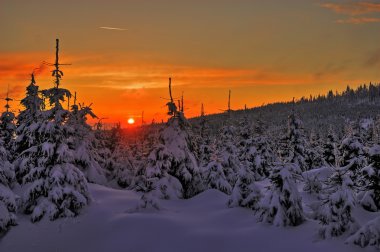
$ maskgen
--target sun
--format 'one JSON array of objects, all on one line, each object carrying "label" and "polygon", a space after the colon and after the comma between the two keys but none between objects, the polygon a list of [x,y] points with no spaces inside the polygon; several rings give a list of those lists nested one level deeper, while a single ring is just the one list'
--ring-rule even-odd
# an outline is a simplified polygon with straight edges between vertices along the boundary
[{"label": "sun", "polygon": [[135,121],[133,118],[129,118],[127,122],[128,122],[128,124],[132,125],[133,123],[134,125]]}]

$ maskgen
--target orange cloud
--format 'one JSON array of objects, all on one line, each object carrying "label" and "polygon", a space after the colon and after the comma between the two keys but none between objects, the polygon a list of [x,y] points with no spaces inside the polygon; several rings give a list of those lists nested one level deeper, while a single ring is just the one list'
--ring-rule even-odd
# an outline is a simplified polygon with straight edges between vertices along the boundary
[{"label": "orange cloud", "polygon": [[361,24],[374,23],[378,23],[380,22],[380,18],[379,18],[361,17],[360,18],[356,18],[342,19],[336,20],[336,23],[343,24]]},{"label": "orange cloud", "polygon": [[366,14],[380,12],[380,3],[364,2],[355,2],[353,3],[321,3],[320,5],[321,7],[329,9],[337,13],[341,14],[345,14],[353,16]]}]

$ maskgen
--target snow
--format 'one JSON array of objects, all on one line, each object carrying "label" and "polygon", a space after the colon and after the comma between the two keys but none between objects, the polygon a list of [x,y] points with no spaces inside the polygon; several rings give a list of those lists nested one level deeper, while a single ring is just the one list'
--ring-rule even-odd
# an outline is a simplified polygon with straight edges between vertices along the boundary
[{"label": "snow", "polygon": [[363,249],[357,246],[344,244],[345,238],[338,238],[322,241],[316,240],[315,234],[319,224],[315,221],[309,220],[300,226],[282,228],[258,223],[253,211],[242,208],[229,208],[225,205],[229,197],[218,190],[208,190],[190,199],[184,200],[172,200],[160,201],[161,210],[136,212],[132,211],[136,206],[141,195],[131,191],[113,189],[98,185],[90,184],[89,188],[93,198],[92,204],[85,208],[80,216],[73,218],[67,218],[50,221],[46,218],[37,223],[31,223],[28,216],[19,215],[18,226],[13,227],[0,241],[0,251],[12,252],[27,251],[37,251],[41,252],[62,251],[80,252],[85,251],[163,251],[167,252],[174,251],[216,251],[220,252],[227,251],[319,251],[330,252],[343,251],[347,252],[362,251],[371,251],[371,248]]}]

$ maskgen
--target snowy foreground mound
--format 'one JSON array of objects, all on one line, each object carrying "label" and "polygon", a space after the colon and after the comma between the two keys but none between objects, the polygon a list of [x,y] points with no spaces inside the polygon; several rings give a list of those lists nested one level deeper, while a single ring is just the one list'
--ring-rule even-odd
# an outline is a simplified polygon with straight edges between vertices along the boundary
[{"label": "snowy foreground mound", "polygon": [[322,251],[326,252],[346,251],[371,251],[371,248],[363,249],[356,246],[344,244],[344,237],[330,240],[316,240],[316,234],[318,227],[318,223],[310,220],[297,227],[280,228],[259,223],[251,210],[240,208],[226,208],[228,196],[216,190],[209,190],[189,200],[173,200],[161,202],[162,210],[158,212],[149,211],[139,212],[132,211],[137,204],[140,195],[130,191],[112,189],[98,185],[90,184],[89,188],[94,200],[78,218],[59,219],[53,222],[45,219],[37,223],[31,223],[28,216],[20,216],[19,225],[11,229],[0,241],[0,252],[37,251],[41,252],[64,251],[76,252],[89,251],[136,251],[140,252],[149,251],[260,251]]}]

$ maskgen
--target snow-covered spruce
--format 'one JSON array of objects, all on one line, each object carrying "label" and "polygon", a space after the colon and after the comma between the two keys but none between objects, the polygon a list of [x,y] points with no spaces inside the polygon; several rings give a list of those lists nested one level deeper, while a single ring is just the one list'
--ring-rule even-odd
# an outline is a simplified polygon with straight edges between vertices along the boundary
[{"label": "snow-covered spruce", "polygon": [[96,118],[96,116],[93,112],[90,106],[85,106],[83,105],[79,107],[78,105],[74,103],[71,108],[71,112],[68,117],[67,123],[70,130],[72,130],[73,140],[74,144],[73,148],[75,149],[74,154],[74,164],[81,169],[81,171],[85,174],[87,181],[105,185],[106,181],[105,169],[101,167],[97,160],[101,159],[100,158],[97,152],[95,142],[96,141],[94,133],[91,128],[87,123],[87,117],[90,116],[93,118]]},{"label": "snow-covered spruce", "polygon": [[373,220],[370,221],[363,226],[354,234],[347,239],[346,242],[347,243],[355,244],[361,247],[373,246],[374,247],[379,250],[380,250],[380,217],[378,217]]},{"label": "snow-covered spruce", "polygon": [[357,174],[361,171],[359,170],[365,166],[367,161],[365,157],[363,141],[360,136],[360,131],[359,126],[357,122],[352,122],[349,126],[345,138],[341,142],[339,147],[339,151],[341,155],[339,159],[339,165],[348,168],[352,173],[352,178],[357,179]]},{"label": "snow-covered spruce", "polygon": [[17,127],[16,132],[17,136],[15,140],[15,150],[16,158],[14,162],[16,174],[17,181],[21,184],[23,183],[23,178],[30,170],[34,165],[31,161],[36,158],[32,155],[27,155],[23,152],[26,151],[33,146],[37,146],[40,142],[40,134],[38,130],[40,123],[43,119],[42,116],[42,109],[44,108],[44,104],[43,100],[40,96],[39,92],[39,88],[36,84],[33,73],[31,76],[31,83],[27,86],[26,91],[26,95],[20,102],[23,108],[20,112],[17,118]]},{"label": "snow-covered spruce", "polygon": [[240,150],[240,159],[242,163],[248,166],[255,176],[255,180],[261,180],[269,175],[269,168],[273,160],[273,153],[270,147],[267,139],[263,130],[263,125],[261,120],[257,120],[252,128],[246,117],[244,119],[240,122],[239,127],[239,138],[240,138],[238,146]]},{"label": "snow-covered spruce", "polygon": [[352,215],[352,210],[355,205],[355,195],[353,191],[353,183],[347,171],[337,168],[333,174],[329,179],[326,188],[324,188],[324,196],[321,201],[321,204],[315,209],[316,215],[320,222],[319,236],[323,239],[339,236],[347,232],[350,233],[356,231],[357,227],[356,221]]},{"label": "snow-covered spruce", "polygon": [[304,222],[305,218],[302,206],[302,200],[297,189],[296,183],[291,171],[294,170],[293,164],[286,164],[277,164],[273,169],[269,178],[271,182],[271,184],[259,204],[260,208],[259,210],[260,216],[260,220],[277,226],[297,226]]},{"label": "snow-covered spruce", "polygon": [[51,109],[44,111],[42,117],[43,119],[29,127],[30,131],[38,131],[38,141],[20,154],[21,163],[25,162],[29,164],[30,169],[23,178],[23,209],[26,214],[31,214],[31,219],[33,222],[39,220],[46,215],[52,220],[62,217],[68,217],[75,216],[80,213],[81,209],[89,203],[90,198],[85,177],[78,167],[75,163],[75,141],[73,131],[66,122],[70,113],[63,109],[60,101],[63,101],[71,95],[69,91],[65,89],[55,87],[47,90],[43,90],[43,95],[49,99]]},{"label": "snow-covered spruce", "polygon": [[298,169],[294,171],[299,174],[303,171],[307,171],[308,167],[305,161],[306,157],[306,152],[305,148],[306,144],[306,139],[303,130],[302,121],[298,118],[293,110],[291,114],[289,115],[288,120],[288,126],[286,135],[281,139],[280,143],[279,152],[280,156],[284,163],[292,163],[296,165],[293,167]]},{"label": "snow-covered spruce", "polygon": [[105,130],[104,126],[101,119],[95,124],[95,129],[93,132],[95,138],[93,144],[94,147],[96,151],[96,156],[94,157],[101,167],[105,169],[106,170],[108,175],[112,173],[112,169],[111,168],[113,164],[112,156],[112,152],[109,147],[109,142],[111,138],[110,139],[109,131]]},{"label": "snow-covered spruce", "polygon": [[304,191],[309,193],[312,194],[318,195],[322,189],[322,183],[319,178],[320,177],[316,176],[314,174],[312,175],[308,175],[304,176]]},{"label": "snow-covered spruce", "polygon": [[9,162],[8,158],[8,154],[5,148],[4,148],[2,139],[0,137],[0,236],[7,231],[9,227],[16,224],[16,218],[15,213],[17,208],[16,199],[16,195],[11,191],[10,187],[15,178],[14,170],[13,169],[13,165]]},{"label": "snow-covered spruce", "polygon": [[210,189],[216,189],[221,191],[227,194],[231,194],[232,188],[227,179],[224,173],[224,170],[219,156],[217,155],[219,154],[216,149],[214,149],[214,153],[212,155],[211,160],[207,166],[203,167],[202,176],[206,186]]},{"label": "snow-covered spruce", "polygon": [[337,145],[337,137],[332,127],[330,126],[325,142],[322,145],[323,150],[322,155],[324,161],[329,165],[335,166],[337,161],[337,156],[338,152]]},{"label": "snow-covered spruce", "polygon": [[179,180],[173,176],[169,174],[173,160],[173,158],[170,153],[164,145],[158,144],[148,157],[148,163],[146,167],[144,165],[139,168],[136,174],[134,185],[136,191],[144,193],[143,194],[138,203],[137,210],[146,209],[161,209],[158,203],[158,199],[172,199],[183,198],[183,188]]},{"label": "snow-covered spruce", "polygon": [[368,154],[370,159],[370,164],[362,169],[361,173],[362,179],[361,177],[362,191],[360,196],[360,203],[366,210],[371,211],[380,211],[380,145],[375,145],[369,148]]},{"label": "snow-covered spruce", "polygon": [[259,119],[257,119],[253,127],[253,134],[252,143],[254,147],[250,152],[251,156],[251,163],[254,164],[257,175],[258,173],[262,177],[268,177],[270,173],[270,168],[274,161],[274,153],[272,149],[268,138],[264,129],[264,123]]},{"label": "snow-covered spruce", "polygon": [[205,116],[201,116],[199,128],[199,134],[196,135],[196,140],[198,147],[199,167],[204,167],[208,165],[211,160],[212,152],[213,152],[212,148],[213,142],[211,135],[211,131],[209,127],[208,122]]},{"label": "snow-covered spruce", "polygon": [[177,117],[170,118],[166,126],[161,132],[159,138],[159,143],[150,154],[148,158],[148,163],[144,172],[146,179],[150,180],[155,177],[157,178],[153,183],[153,189],[161,193],[160,197],[165,199],[174,198],[189,198],[195,195],[204,189],[201,177],[201,173],[199,168],[197,159],[194,153],[194,144],[191,138],[187,124],[188,123],[184,117],[181,115]]},{"label": "snow-covered spruce", "polygon": [[[29,125],[34,122],[39,120],[41,115],[41,112],[44,107],[44,102],[39,93],[39,86],[36,85],[36,80],[35,82],[34,74],[32,74],[31,77],[31,82],[26,88],[26,96],[22,99],[20,103],[24,108],[24,110],[20,111],[19,115],[17,117],[17,126],[19,127],[23,125]],[[19,130],[17,130],[18,134]]]},{"label": "snow-covered spruce", "polygon": [[4,147],[9,154],[9,155],[13,156],[13,145],[15,132],[16,128],[15,123],[15,116],[13,112],[8,111],[9,105],[6,105],[7,110],[2,113],[0,117],[0,137],[2,138],[3,144]]},{"label": "snow-covered spruce", "polygon": [[324,160],[322,156],[323,155],[322,142],[318,133],[314,131],[312,131],[310,135],[310,140],[305,152],[306,154],[306,158],[305,160],[307,167],[308,170],[319,168],[323,166],[324,162]]},{"label": "snow-covered spruce", "polygon": [[126,145],[119,144],[113,152],[111,156],[111,160],[112,174],[110,174],[111,178],[115,180],[120,187],[125,188],[126,188],[132,185],[134,176],[135,169],[133,164],[131,161],[130,152]]},{"label": "snow-covered spruce", "polygon": [[126,143],[121,127],[119,123],[106,132],[98,122],[98,127],[93,133],[96,139],[92,139],[93,146],[95,146],[95,150],[93,154],[95,160],[99,163],[102,168],[102,172],[106,173],[109,181],[113,181],[123,188],[128,187],[132,185],[135,171],[133,160],[131,156],[133,150],[139,153],[134,153],[134,157],[139,156],[138,160],[143,156],[141,152],[144,151],[140,148],[130,148],[131,146]]},{"label": "snow-covered spruce", "polygon": [[146,209],[147,210],[159,210],[160,206],[158,202],[158,198],[161,196],[156,194],[158,193],[158,192],[154,186],[155,182],[159,179],[156,177],[152,177],[154,178],[148,178],[150,179],[145,178],[141,180],[138,189],[137,187],[137,191],[139,191],[143,193],[139,201],[138,200],[137,210],[136,208],[137,211]]},{"label": "snow-covered spruce", "polygon": [[262,196],[260,189],[256,186],[255,181],[255,177],[251,170],[247,166],[242,166],[238,173],[238,179],[232,191],[232,193],[227,203],[228,207],[244,207],[256,210],[258,209],[258,203]]},{"label": "snow-covered spruce", "polygon": [[229,124],[222,127],[220,131],[220,138],[218,138],[216,143],[219,154],[221,158],[221,163],[224,170],[224,173],[227,179],[232,187],[236,183],[237,177],[236,175],[242,165],[238,157],[239,153],[237,146],[236,148],[235,129],[236,128]]}]

